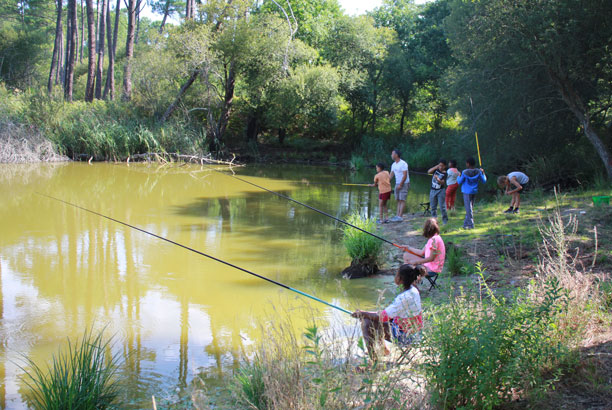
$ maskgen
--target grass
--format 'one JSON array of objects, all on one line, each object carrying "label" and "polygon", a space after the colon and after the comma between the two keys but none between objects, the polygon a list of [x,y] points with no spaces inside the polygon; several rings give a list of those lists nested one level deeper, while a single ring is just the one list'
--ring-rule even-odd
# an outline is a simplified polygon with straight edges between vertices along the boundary
[{"label": "grass", "polygon": [[53,357],[51,363],[45,370],[30,359],[26,359],[28,368],[23,368],[25,373],[24,380],[30,390],[27,396],[29,403],[34,409],[55,410],[71,410],[108,409],[113,407],[117,402],[119,391],[119,385],[117,377],[118,365],[118,359],[110,353],[112,345],[111,340],[105,340],[102,332],[95,335],[91,329],[84,333],[83,337],[73,343],[69,339],[66,349],[60,349]]},{"label": "grass", "polygon": [[[364,264],[375,264],[379,256],[382,249],[382,242],[378,239],[364,232],[346,225],[343,229],[343,243],[349,255],[353,261]],[[347,222],[368,232],[378,232],[379,230],[375,220],[366,218],[357,213],[353,213],[346,218]]]}]

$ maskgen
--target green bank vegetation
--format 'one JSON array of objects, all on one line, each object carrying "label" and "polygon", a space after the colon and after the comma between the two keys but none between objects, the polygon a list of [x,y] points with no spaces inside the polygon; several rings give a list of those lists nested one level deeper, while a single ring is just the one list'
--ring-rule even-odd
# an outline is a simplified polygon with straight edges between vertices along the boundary
[{"label": "green bank vegetation", "polygon": [[[474,131],[479,131],[484,165],[492,174],[521,168],[542,186],[590,184],[599,174],[612,179],[610,159],[612,112],[610,102],[612,66],[609,50],[612,29],[604,16],[612,14],[609,1],[489,0],[485,1],[437,0],[419,6],[410,0],[386,1],[366,15],[349,17],[335,0],[181,2],[177,0],[159,0],[151,3],[160,20],[153,21],[140,14],[140,2],[85,4],[85,12],[76,9],[76,0],[58,3],[50,0],[25,0],[17,7],[6,1],[0,4],[0,115],[2,128],[8,123],[20,125],[49,139],[60,153],[76,159],[121,160],[138,153],[160,151],[230,156],[237,152],[243,159],[332,162],[349,161],[356,168],[388,160],[390,148],[400,147],[413,168],[427,168],[441,156],[461,160],[475,154]],[[93,13],[92,25],[84,24],[89,10]]]},{"label": "green bank vegetation", "polygon": [[70,341],[54,355],[48,367],[44,369],[30,359],[26,360],[23,379],[28,388],[27,399],[32,408],[43,410],[58,410],[62,409],[79,410],[98,409],[102,410],[116,408],[119,403],[120,386],[118,376],[119,364],[118,357],[113,356],[112,349],[112,339],[106,339],[103,332],[94,333],[92,329],[85,332],[81,339]]}]

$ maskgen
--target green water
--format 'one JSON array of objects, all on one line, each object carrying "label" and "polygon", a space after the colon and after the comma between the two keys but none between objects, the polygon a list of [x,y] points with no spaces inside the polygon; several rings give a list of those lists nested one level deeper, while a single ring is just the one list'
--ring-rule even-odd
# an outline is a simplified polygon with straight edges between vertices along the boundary
[{"label": "green water", "polygon": [[[23,408],[26,387],[19,377],[22,354],[42,364],[69,338],[79,337],[90,326],[116,336],[115,352],[123,358],[121,371],[125,408],[150,408],[150,397],[180,396],[195,375],[202,374],[210,381],[229,375],[253,343],[261,339],[258,324],[280,314],[295,314],[295,328],[303,328],[308,321],[298,313],[304,307],[322,323],[352,323],[345,314],[208,259],[116,223],[37,194],[47,194],[140,227],[347,308],[374,306],[378,294],[374,280],[342,280],[339,272],[350,263],[341,244],[341,230],[333,220],[230,177],[196,165],[94,164],[73,163],[52,165],[0,165],[0,408]],[[369,182],[373,175],[370,169],[355,175],[342,168],[295,166],[251,166],[235,170],[241,177],[290,196],[341,218],[355,209],[368,216],[376,215],[378,202],[376,189],[331,184],[338,182]],[[428,177],[413,176],[408,208],[414,213],[427,198]]]}]

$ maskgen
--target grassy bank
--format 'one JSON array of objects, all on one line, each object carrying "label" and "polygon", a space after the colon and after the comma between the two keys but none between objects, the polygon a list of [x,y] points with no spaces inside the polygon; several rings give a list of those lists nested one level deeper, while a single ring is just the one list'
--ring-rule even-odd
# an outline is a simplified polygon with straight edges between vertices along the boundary
[{"label": "grassy bank", "polygon": [[[605,382],[611,375],[607,355],[612,348],[612,305],[610,272],[612,265],[612,208],[593,207],[589,197],[601,191],[573,192],[556,196],[535,193],[528,198],[519,217],[501,214],[506,198],[477,203],[476,231],[459,230],[462,215],[455,215],[444,229],[443,237],[457,249],[463,271],[453,273],[447,268],[440,283],[443,289],[429,292],[422,286],[426,324],[423,341],[405,352],[392,347],[390,355],[377,364],[365,359],[359,328],[351,326],[321,332],[316,322],[302,334],[292,334],[290,326],[277,323],[263,325],[268,338],[256,346],[237,373],[224,400],[228,407],[267,409],[358,408],[396,409],[403,408],[594,408],[612,400],[612,390]],[[420,218],[403,227],[415,235],[422,222]]]}]

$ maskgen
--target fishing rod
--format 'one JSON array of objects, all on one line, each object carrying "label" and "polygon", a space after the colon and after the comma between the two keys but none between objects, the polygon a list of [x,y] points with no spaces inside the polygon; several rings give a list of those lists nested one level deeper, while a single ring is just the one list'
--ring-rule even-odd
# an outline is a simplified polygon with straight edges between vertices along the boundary
[{"label": "fishing rod", "polygon": [[477,149],[478,156],[479,162],[479,166],[482,167],[482,166],[481,156],[479,146],[478,134],[476,130],[475,134]]},{"label": "fishing rod", "polygon": [[385,238],[361,228],[335,216],[292,198],[288,196],[264,187],[239,177],[233,174],[229,174],[219,171],[213,169],[214,172],[218,172],[224,175],[232,177],[253,186],[273,194],[277,196],[298,204],[323,215],[333,219],[336,221],[351,227],[376,238],[382,241],[398,248],[415,256],[422,257],[408,248],[395,243]]},{"label": "fishing rod", "polygon": [[55,197],[37,192],[37,194],[54,200],[87,212],[109,220],[128,227],[162,240],[185,249],[215,261],[226,265],[286,289],[321,303],[350,315],[352,315],[352,312],[333,304],[323,300],[315,296],[311,295],[269,278],[258,274],[223,260],[207,254],[172,240],[137,227],[128,223],[124,222],[97,212]]}]

